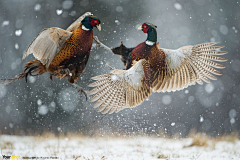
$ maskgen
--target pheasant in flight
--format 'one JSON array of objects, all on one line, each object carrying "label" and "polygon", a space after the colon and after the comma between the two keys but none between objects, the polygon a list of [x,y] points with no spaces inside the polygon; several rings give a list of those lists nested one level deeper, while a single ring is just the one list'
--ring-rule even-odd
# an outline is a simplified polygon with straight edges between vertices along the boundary
[{"label": "pheasant in flight", "polygon": [[114,69],[108,74],[92,77],[92,79],[97,81],[90,84],[89,87],[95,87],[87,94],[93,95],[90,101],[95,103],[93,108],[98,108],[98,112],[102,112],[103,114],[117,112],[123,109],[135,107],[142,103],[152,92],[168,92],[181,90],[196,83],[203,84],[203,81],[210,84],[210,79],[214,80],[218,79],[213,75],[221,75],[221,73],[214,68],[225,68],[224,66],[213,61],[223,62],[228,60],[217,56],[226,54],[227,52],[218,50],[225,46],[213,46],[218,43],[213,42],[200,44],[191,46],[185,46],[175,50],[160,48],[158,47],[157,38],[156,26],[150,23],[143,23],[139,29],[148,34],[146,41],[141,43],[133,48],[127,48],[122,44],[118,47],[111,49],[105,46],[105,45],[98,41],[98,44],[111,52],[115,54],[121,55],[121,59],[125,66],[125,70]]},{"label": "pheasant in flight", "polygon": [[[52,80],[53,77],[67,78],[69,83],[73,84],[77,88],[87,97],[87,95],[83,89],[75,83],[78,79],[84,70],[86,66],[90,53],[93,41],[93,26],[101,30],[100,20],[95,16],[93,16],[90,12],[86,12],[85,14],[80,17],[65,30],[60,28],[49,28],[42,30],[40,34],[32,41],[30,45],[25,52],[22,59],[25,59],[28,55],[32,53],[36,59],[36,60],[31,61],[26,64],[24,72],[15,76],[15,78],[9,79],[1,79],[2,84],[7,84],[15,82],[17,80],[24,78],[27,80],[28,75],[35,76],[41,75],[46,72],[50,73],[50,79]],[[35,73],[35,75],[32,74]]]}]

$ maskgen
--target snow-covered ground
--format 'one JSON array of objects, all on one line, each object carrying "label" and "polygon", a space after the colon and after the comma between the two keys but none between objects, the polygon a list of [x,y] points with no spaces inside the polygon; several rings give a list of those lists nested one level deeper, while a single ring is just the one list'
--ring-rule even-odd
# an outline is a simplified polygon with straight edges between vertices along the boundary
[{"label": "snow-covered ground", "polygon": [[151,137],[137,136],[124,138],[114,137],[97,137],[93,138],[78,136],[70,136],[58,138],[50,137],[49,138],[25,136],[16,136],[2,135],[0,138],[0,147],[1,155],[10,156],[14,155],[19,156],[23,159],[23,157],[47,157],[45,159],[51,159],[49,157],[58,157],[58,159],[95,160],[148,160],[157,159],[178,160],[182,159],[187,160],[187,159],[208,160],[240,160],[240,140],[235,140],[231,142],[225,141],[215,141],[211,140],[207,141],[205,146],[201,147],[193,144],[194,138],[176,139],[172,139]]}]

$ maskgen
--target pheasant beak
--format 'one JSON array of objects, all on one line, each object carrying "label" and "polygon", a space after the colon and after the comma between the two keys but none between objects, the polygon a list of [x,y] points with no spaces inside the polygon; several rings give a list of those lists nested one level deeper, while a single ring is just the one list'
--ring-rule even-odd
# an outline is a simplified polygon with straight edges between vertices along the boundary
[{"label": "pheasant beak", "polygon": [[99,24],[97,25],[96,26],[99,31],[101,31],[101,25]]},{"label": "pheasant beak", "polygon": [[142,30],[143,29],[141,25],[138,29],[138,30]]}]

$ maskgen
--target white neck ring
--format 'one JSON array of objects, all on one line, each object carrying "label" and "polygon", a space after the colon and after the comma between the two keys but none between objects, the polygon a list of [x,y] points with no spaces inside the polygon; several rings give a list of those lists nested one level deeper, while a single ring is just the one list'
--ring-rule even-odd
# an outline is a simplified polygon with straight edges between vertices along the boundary
[{"label": "white neck ring", "polygon": [[89,31],[88,27],[87,29],[84,25],[82,25],[82,29],[86,31]]},{"label": "white neck ring", "polygon": [[156,43],[148,40],[147,41],[146,39],[145,43],[150,46],[152,46]]}]

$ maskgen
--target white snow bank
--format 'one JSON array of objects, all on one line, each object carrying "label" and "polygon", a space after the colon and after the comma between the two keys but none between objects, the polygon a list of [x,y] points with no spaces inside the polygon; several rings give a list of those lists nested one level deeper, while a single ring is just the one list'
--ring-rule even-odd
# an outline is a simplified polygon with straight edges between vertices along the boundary
[{"label": "white snow bank", "polygon": [[224,142],[226,141],[217,142],[214,146],[204,147],[196,147],[198,146],[189,147],[192,141],[191,137],[179,140],[171,139],[149,137],[137,136],[133,138],[125,138],[101,137],[95,138],[77,137],[51,138],[36,137],[24,136],[25,137],[16,136],[2,135],[0,138],[0,150],[2,155],[10,156],[14,155],[23,157],[59,157],[59,159],[73,159],[80,160],[84,159],[95,160],[142,160],[165,159],[177,160],[184,159],[184,160],[191,159],[205,160],[209,159],[213,160],[240,159],[240,141],[232,142]]}]

